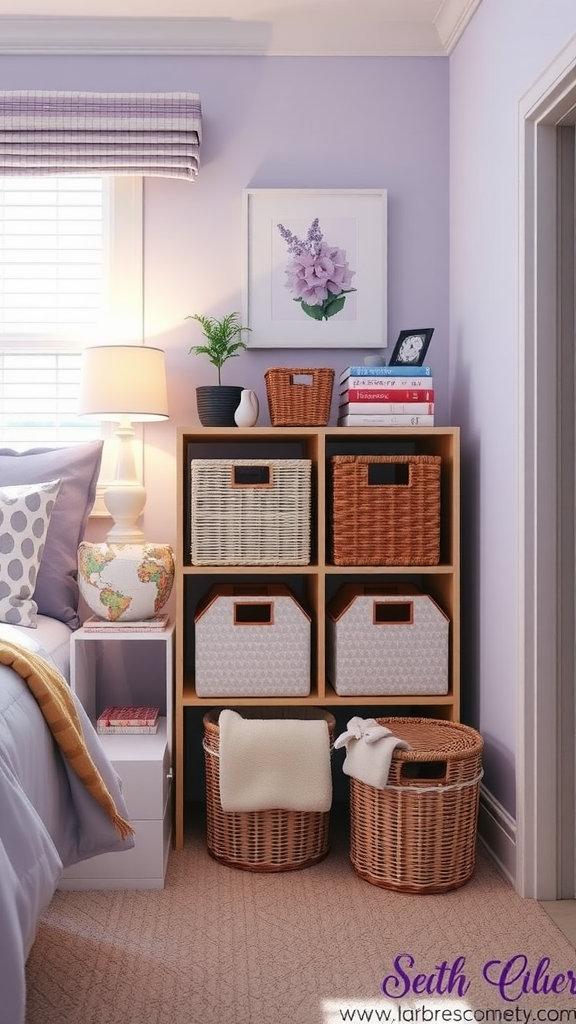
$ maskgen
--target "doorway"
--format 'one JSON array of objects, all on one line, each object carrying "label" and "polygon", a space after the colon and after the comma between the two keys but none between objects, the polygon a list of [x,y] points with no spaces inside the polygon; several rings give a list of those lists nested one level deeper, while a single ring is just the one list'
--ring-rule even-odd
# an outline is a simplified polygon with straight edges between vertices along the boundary
[{"label": "doorway", "polygon": [[520,107],[520,250],[523,257],[520,287],[521,390],[519,530],[521,578],[520,587],[517,795],[517,890],[525,897],[543,900],[573,899],[576,893],[575,674],[576,601],[575,596],[575,364],[574,345],[575,201],[576,39],[572,41],[523,98]]}]

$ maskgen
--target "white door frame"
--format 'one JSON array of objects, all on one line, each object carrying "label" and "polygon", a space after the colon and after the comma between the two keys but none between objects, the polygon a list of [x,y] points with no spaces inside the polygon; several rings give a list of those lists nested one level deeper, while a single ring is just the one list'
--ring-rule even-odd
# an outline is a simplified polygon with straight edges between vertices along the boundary
[{"label": "white door frame", "polygon": [[[576,107],[576,36],[520,101],[519,318],[519,383],[520,405],[519,436],[519,573],[517,769],[516,888],[523,897],[550,900],[574,895],[574,831],[573,650],[566,661],[561,641],[560,616],[564,612],[560,565],[563,505],[561,460],[564,456],[558,425],[558,399],[562,360],[558,308],[559,249],[558,198],[560,162],[557,125]],[[568,726],[573,742],[564,744],[567,708],[572,706],[572,719]],[[562,777],[568,771],[568,790],[563,790]],[[569,635],[573,649],[574,625]],[[574,402],[574,381],[569,383]],[[571,805],[565,796],[572,791]]]}]

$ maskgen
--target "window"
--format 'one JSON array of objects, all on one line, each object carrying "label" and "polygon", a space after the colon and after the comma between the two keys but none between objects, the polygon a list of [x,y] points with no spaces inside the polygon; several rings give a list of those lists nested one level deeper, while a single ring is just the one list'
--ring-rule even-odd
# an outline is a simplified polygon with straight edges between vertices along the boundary
[{"label": "window", "polygon": [[99,435],[100,422],[79,418],[76,414],[81,358],[80,353],[47,351],[25,352],[9,349],[0,352],[0,438],[12,447],[28,447],[30,443],[57,444],[86,440]]},{"label": "window", "polygon": [[5,339],[75,342],[101,318],[106,298],[104,286],[104,236],[106,187],[102,177],[24,177],[0,179],[0,332]]},{"label": "window", "polygon": [[81,349],[91,343],[121,341],[139,343],[142,338],[142,178],[65,176],[58,178],[0,178],[0,440],[19,446],[83,440],[100,434],[100,424],[75,417],[78,388]]}]

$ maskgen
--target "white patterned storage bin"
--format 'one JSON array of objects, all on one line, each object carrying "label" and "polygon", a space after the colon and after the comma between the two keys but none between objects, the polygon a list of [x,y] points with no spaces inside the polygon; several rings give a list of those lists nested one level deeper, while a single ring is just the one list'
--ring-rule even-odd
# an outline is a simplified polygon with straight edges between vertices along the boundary
[{"label": "white patterned storage bin", "polygon": [[260,584],[252,586],[219,584],[212,587],[198,604],[195,615],[195,676],[197,697],[230,697],[307,696],[310,691],[310,618],[287,587],[282,584]]},{"label": "white patterned storage bin", "polygon": [[311,459],[253,460],[224,460],[194,459],[191,463],[191,560],[193,565],[251,565],[310,564]]},{"label": "white patterned storage bin", "polygon": [[432,598],[409,584],[365,585],[352,583],[342,586],[327,607],[327,674],[337,694],[373,696],[384,695],[442,695],[448,693],[449,619]]}]

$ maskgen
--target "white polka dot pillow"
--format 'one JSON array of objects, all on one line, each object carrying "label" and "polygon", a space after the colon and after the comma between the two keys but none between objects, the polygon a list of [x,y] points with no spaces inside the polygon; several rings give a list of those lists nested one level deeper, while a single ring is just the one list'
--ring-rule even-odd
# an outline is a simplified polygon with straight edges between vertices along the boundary
[{"label": "white polka dot pillow", "polygon": [[60,484],[60,479],[44,483],[0,487],[0,621],[23,626],[37,627],[37,606],[33,598],[38,571],[41,561],[50,519]]}]

